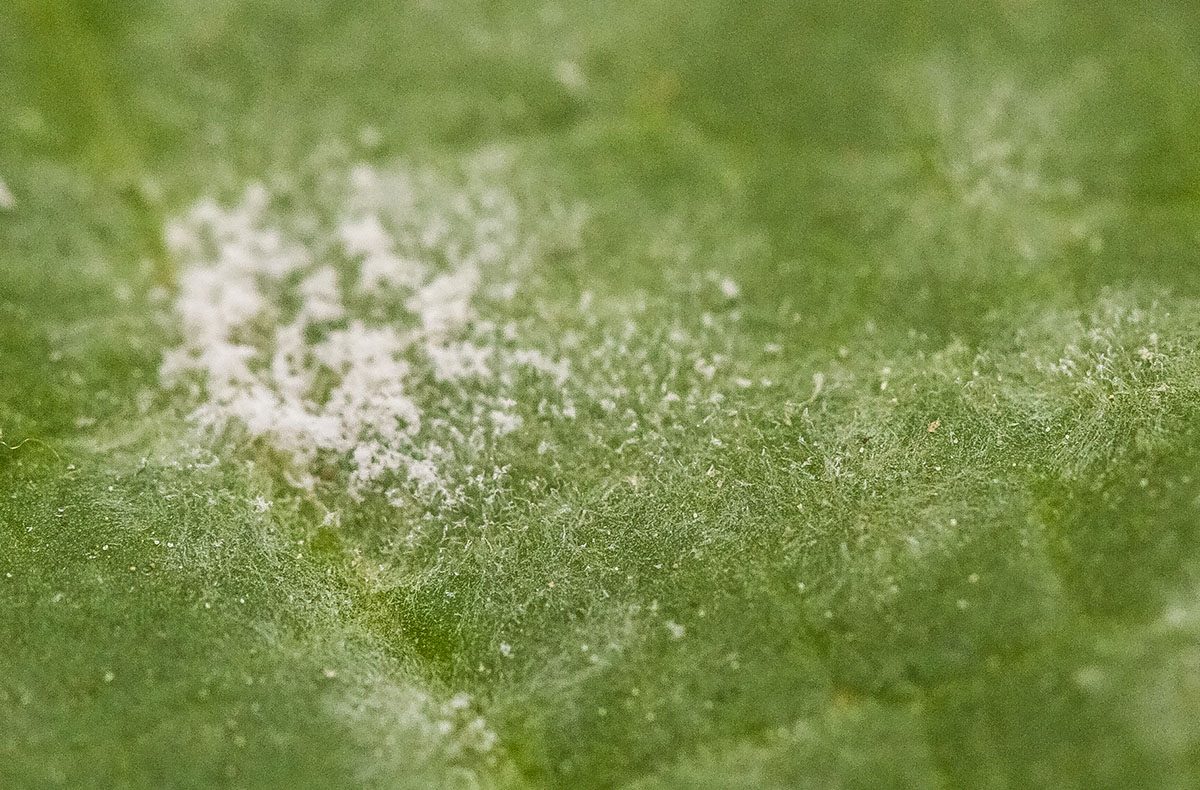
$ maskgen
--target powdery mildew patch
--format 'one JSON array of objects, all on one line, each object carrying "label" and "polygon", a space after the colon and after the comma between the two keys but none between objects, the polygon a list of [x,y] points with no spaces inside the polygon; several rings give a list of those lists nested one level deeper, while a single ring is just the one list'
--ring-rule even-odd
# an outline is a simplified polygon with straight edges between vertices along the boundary
[{"label": "powdery mildew patch", "polygon": [[1075,246],[1099,253],[1112,208],[1086,191],[1088,160],[1074,133],[1086,115],[1086,99],[1104,83],[1104,74],[1094,63],[1083,61],[1064,73],[1037,83],[1003,71],[965,69],[949,57],[934,57],[896,68],[884,82],[893,98],[885,117],[909,135],[915,155],[906,161],[892,152],[873,157],[856,155],[838,166],[843,187],[861,194],[865,229],[889,228],[899,248],[932,256],[949,245],[961,251],[954,267],[938,264],[947,274],[982,267],[990,254],[1019,265],[1038,265]]},{"label": "powdery mildew patch", "polygon": [[176,306],[184,342],[166,355],[160,373],[167,386],[191,385],[200,403],[192,418],[207,430],[237,424],[287,458],[293,483],[306,488],[347,468],[351,496],[385,489],[396,505],[412,494],[448,493],[446,467],[523,425],[509,389],[522,370],[544,378],[548,387],[562,388],[571,373],[569,363],[497,332],[476,313],[475,301],[485,287],[511,299],[511,280],[536,254],[544,233],[522,213],[517,197],[503,186],[504,156],[488,155],[469,162],[463,179],[453,180],[424,172],[355,167],[347,174],[333,213],[294,227],[273,206],[272,195],[262,185],[252,185],[235,206],[204,200],[166,226],[166,241],[183,268]]},{"label": "powdery mildew patch", "polygon": [[3,179],[0,179],[0,210],[13,210],[16,206],[16,201],[14,196]]},{"label": "powdery mildew patch", "polygon": [[[498,736],[479,713],[477,703],[465,691],[441,699],[416,685],[404,683],[371,673],[352,686],[346,694],[332,696],[329,703],[330,713],[348,725],[347,729],[360,743],[364,753],[371,754],[373,758],[357,766],[355,781],[368,786],[386,785],[398,776],[424,776],[429,783],[440,782],[448,764],[453,773],[474,779],[479,771],[495,767],[504,757]],[[336,672],[327,671],[326,677],[336,677]]]}]

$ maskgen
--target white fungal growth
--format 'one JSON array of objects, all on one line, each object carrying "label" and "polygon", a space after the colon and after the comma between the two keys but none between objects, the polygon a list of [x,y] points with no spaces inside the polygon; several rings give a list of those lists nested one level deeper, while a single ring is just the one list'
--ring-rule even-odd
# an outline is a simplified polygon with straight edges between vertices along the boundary
[{"label": "white fungal growth", "polygon": [[1086,200],[1080,178],[1080,148],[1072,132],[1085,115],[1089,97],[1104,81],[1103,73],[1091,61],[1082,61],[1052,78],[1034,83],[999,70],[966,68],[943,55],[894,69],[888,78],[898,118],[928,143],[928,160],[936,163],[939,179],[935,189],[919,169],[897,168],[893,157],[846,161],[843,173],[863,199],[863,210],[872,226],[892,227],[896,240],[908,250],[951,243],[965,254],[951,256],[965,272],[979,265],[972,257],[985,251],[995,259],[995,249],[1003,250],[1015,263],[1036,264],[1070,246],[1103,249],[1103,230],[1112,217],[1112,209],[1099,200]]},{"label": "white fungal growth", "polygon": [[337,279],[337,273],[332,267],[324,266],[306,278],[300,285],[300,293],[304,300],[302,310],[306,323],[319,323],[339,319],[345,315],[345,309],[342,304],[340,290]]},{"label": "white fungal growth", "polygon": [[437,276],[433,281],[418,290],[407,302],[408,309],[418,316],[425,331],[432,337],[443,337],[463,328],[471,318],[470,301],[479,285],[479,275],[472,267],[466,267],[461,270]]},{"label": "white fungal growth", "polygon": [[426,344],[425,351],[433,367],[435,378],[439,381],[450,381],[463,378],[488,378],[491,374],[487,359],[493,354],[492,349],[475,345],[469,342],[462,342],[446,344],[431,342]]},{"label": "white fungal growth", "polygon": [[[476,331],[476,298],[486,281],[508,282],[535,250],[539,232],[526,226],[514,196],[494,185],[495,157],[469,167],[465,187],[428,174],[353,168],[338,213],[326,223],[325,239],[292,228],[287,217],[273,213],[269,191],[257,184],[231,209],[205,199],[165,228],[166,242],[183,266],[176,306],[184,342],[165,356],[160,373],[166,385],[191,384],[200,403],[192,418],[207,429],[237,424],[290,460],[294,483],[310,488],[328,470],[349,464],[349,492],[356,497],[377,488],[398,504],[405,501],[396,484],[425,495],[445,491],[447,462],[522,427],[519,404],[505,395],[520,370],[531,371],[559,389],[567,383],[569,366],[540,350],[512,347],[515,331],[500,339]],[[429,393],[470,380],[472,388],[436,395]]]},{"label": "white fungal growth", "polygon": [[15,197],[2,178],[0,181],[0,210],[11,210],[15,208],[16,204]]},{"label": "white fungal growth", "polygon": [[565,359],[555,361],[541,351],[520,349],[512,353],[512,360],[518,365],[526,367],[543,374],[552,377],[556,385],[563,386],[569,377],[569,361]]}]

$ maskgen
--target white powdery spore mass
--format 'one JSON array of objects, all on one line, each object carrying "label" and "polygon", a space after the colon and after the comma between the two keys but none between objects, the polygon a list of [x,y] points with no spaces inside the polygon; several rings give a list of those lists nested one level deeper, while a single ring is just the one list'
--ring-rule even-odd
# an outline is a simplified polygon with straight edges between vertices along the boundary
[{"label": "white powdery spore mass", "polygon": [[0,179],[0,210],[12,210],[16,205],[16,201],[14,196],[3,179]]},{"label": "white powdery spore mass", "polygon": [[[322,459],[350,464],[349,491],[356,498],[384,477],[402,483],[418,494],[447,490],[446,466],[465,451],[479,451],[489,440],[519,429],[523,421],[504,390],[516,369],[532,369],[560,388],[567,382],[569,367],[541,351],[475,342],[469,335],[476,316],[473,301],[490,269],[512,275],[534,251],[537,236],[524,228],[515,198],[479,173],[470,173],[465,187],[420,174],[375,171],[362,165],[351,170],[345,196],[322,241],[301,243],[278,227],[267,189],[256,185],[231,209],[206,199],[166,227],[166,241],[183,266],[176,306],[185,342],[165,356],[160,375],[168,386],[191,382],[202,401],[192,418],[209,429],[236,423],[290,459],[295,484],[312,488]],[[456,407],[452,398],[425,405],[416,394],[430,381],[441,384],[458,382],[469,395]],[[403,501],[391,487],[388,499]]]}]

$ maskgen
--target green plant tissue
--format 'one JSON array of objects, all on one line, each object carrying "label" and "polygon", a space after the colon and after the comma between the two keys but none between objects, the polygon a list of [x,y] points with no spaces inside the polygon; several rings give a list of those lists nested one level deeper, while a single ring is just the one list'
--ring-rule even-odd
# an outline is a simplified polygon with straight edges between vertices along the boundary
[{"label": "green plant tissue", "polygon": [[508,2],[10,0],[0,13],[0,788],[404,788],[1110,790],[1200,788],[1200,31],[1200,5],[1183,0],[1114,4],[1064,0]]}]

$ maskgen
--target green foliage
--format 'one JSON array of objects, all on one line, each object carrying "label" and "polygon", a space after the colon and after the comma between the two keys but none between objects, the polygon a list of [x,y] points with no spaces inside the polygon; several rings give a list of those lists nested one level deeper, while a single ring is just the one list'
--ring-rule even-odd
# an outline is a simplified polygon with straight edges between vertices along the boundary
[{"label": "green foliage", "polygon": [[[1098,9],[1081,2],[898,2],[867,10],[832,2],[691,3],[685,16],[671,3],[510,4],[46,3],[24,0],[0,12],[0,178],[14,199],[0,214],[0,733],[0,787],[1188,788],[1200,785],[1200,449],[1199,257],[1200,99],[1195,92],[1200,12],[1184,1]],[[297,486],[287,455],[237,424],[206,432],[189,419],[204,391],[163,387],[158,366],[184,331],[170,305],[178,267],[158,240],[165,222],[209,194],[228,206],[248,183],[266,183],[286,228],[329,255],[336,179],[352,165],[414,164],[453,179],[479,150],[502,150],[511,161],[506,189],[548,226],[509,300],[481,289],[477,342],[514,334],[571,362],[572,420],[539,406],[563,396],[554,381],[528,374],[505,384],[522,427],[457,455],[455,495],[350,494],[345,459],[325,459],[312,488]],[[413,388],[433,420],[500,392],[492,382],[434,382],[426,375]],[[580,228],[551,212],[582,205]]]}]

